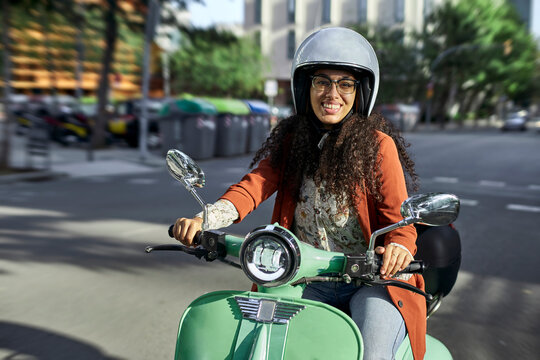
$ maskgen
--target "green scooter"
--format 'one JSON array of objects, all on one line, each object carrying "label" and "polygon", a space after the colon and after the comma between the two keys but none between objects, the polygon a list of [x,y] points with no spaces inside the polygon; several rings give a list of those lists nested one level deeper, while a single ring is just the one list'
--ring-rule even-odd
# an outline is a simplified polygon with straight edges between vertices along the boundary
[{"label": "green scooter", "polygon": [[[208,293],[194,300],[184,312],[179,325],[175,354],[176,360],[205,359],[263,360],[294,359],[363,359],[363,343],[362,336],[352,319],[345,313],[329,305],[300,298],[307,283],[319,281],[339,281],[361,283],[374,286],[398,286],[423,295],[430,305],[436,300],[432,295],[406,283],[395,280],[382,280],[379,275],[381,259],[374,251],[375,238],[397,228],[416,223],[437,226],[450,224],[456,219],[459,211],[459,200],[455,195],[435,193],[416,195],[406,200],[400,208],[404,219],[397,223],[374,232],[370,239],[367,253],[354,256],[320,250],[301,242],[288,230],[276,224],[261,226],[253,230],[244,238],[233,236],[220,231],[204,231],[206,224],[206,206],[194,188],[204,186],[205,180],[204,173],[192,159],[178,150],[170,150],[167,154],[167,165],[171,175],[182,183],[203,208],[203,230],[196,239],[199,246],[191,248],[178,244],[171,244],[146,247],[146,252],[161,250],[182,251],[209,261],[220,260],[242,269],[248,278],[258,285],[258,292],[242,291],[219,291]],[[425,359],[452,359],[450,352],[439,340],[427,335]],[[396,359],[413,359],[408,336],[396,353]],[[423,261],[414,261],[402,273],[421,273],[424,269]],[[312,331],[324,323],[324,332]],[[240,260],[238,264],[225,257],[235,257]],[[171,227],[168,235],[173,236]]]}]

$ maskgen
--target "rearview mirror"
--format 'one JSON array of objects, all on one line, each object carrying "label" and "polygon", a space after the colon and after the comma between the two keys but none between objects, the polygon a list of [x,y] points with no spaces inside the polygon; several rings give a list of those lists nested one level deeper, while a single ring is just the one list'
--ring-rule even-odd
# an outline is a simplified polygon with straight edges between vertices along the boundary
[{"label": "rearview mirror", "polygon": [[201,188],[205,185],[205,174],[195,161],[191,159],[188,155],[176,149],[172,149],[167,152],[166,159],[167,167],[170,173],[173,177],[181,182],[186,186],[186,184]]},{"label": "rearview mirror", "polygon": [[412,196],[403,202],[400,209],[401,213],[404,218],[412,218],[414,223],[418,223],[431,226],[440,226],[447,225],[455,221],[459,215],[460,202],[458,197],[452,194],[438,193],[427,193]]},{"label": "rearview mirror", "polygon": [[201,206],[203,210],[203,220],[202,229],[203,231],[208,228],[207,217],[207,206],[197,192],[194,187],[202,188],[205,184],[205,174],[195,161],[191,159],[188,155],[176,149],[172,149],[167,152],[166,159],[167,167],[171,175],[176,179],[181,182]]}]

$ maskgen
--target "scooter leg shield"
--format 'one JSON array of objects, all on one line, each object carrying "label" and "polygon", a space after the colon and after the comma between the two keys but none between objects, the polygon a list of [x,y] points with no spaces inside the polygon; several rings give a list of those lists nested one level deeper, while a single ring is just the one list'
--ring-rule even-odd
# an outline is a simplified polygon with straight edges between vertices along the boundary
[{"label": "scooter leg shield", "polygon": [[298,359],[362,359],[363,353],[362,338],[354,322],[343,312],[323,303],[302,299],[250,292],[228,291],[221,291],[203,295],[194,301],[183,314],[179,327],[175,358],[184,360],[197,359]]}]

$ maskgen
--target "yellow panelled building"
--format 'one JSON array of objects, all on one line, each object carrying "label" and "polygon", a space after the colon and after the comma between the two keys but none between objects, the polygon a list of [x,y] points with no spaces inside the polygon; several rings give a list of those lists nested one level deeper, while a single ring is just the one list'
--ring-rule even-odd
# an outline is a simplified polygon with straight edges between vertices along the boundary
[{"label": "yellow panelled building", "polygon": [[[41,25],[31,21],[23,27],[16,24],[9,29],[12,41],[11,58],[11,85],[14,93],[27,94],[50,94],[54,88],[58,94],[65,94],[74,95],[78,86],[76,78],[77,58],[77,29],[73,26],[62,24],[50,24],[47,34]],[[123,42],[120,35],[116,42],[113,69],[110,78],[111,98],[133,97],[140,94],[141,80],[141,72],[142,46],[136,46]],[[105,47],[103,39],[104,35],[88,27],[84,31],[84,46],[80,86],[84,96],[95,96],[99,85],[102,51]],[[127,12],[131,10],[130,17],[138,19],[142,23],[144,18],[135,12],[128,0],[120,4]],[[85,3],[94,2],[96,0],[81,0]],[[0,85],[3,86],[1,78]]]}]

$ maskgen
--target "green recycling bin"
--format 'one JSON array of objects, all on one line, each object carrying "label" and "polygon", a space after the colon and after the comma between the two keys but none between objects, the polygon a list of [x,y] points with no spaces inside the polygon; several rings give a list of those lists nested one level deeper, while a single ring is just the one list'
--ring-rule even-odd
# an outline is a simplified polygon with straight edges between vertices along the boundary
[{"label": "green recycling bin", "polygon": [[232,156],[246,153],[248,126],[248,117],[250,113],[248,106],[240,100],[235,99],[215,98],[204,98],[214,106],[217,112],[216,122],[217,124],[217,133],[215,153],[216,156]]},{"label": "green recycling bin", "polygon": [[216,117],[217,113],[214,106],[201,98],[183,98],[172,100],[165,105],[160,112],[163,116],[160,122],[160,126],[163,148],[166,151],[171,148],[176,148],[184,152],[194,159],[200,160],[214,157],[217,131],[216,124]]},{"label": "green recycling bin", "polygon": [[247,152],[253,152],[257,151],[268,137],[270,130],[270,119],[271,115],[270,106],[263,101],[259,100],[243,100],[249,106],[250,111],[248,131]]}]

